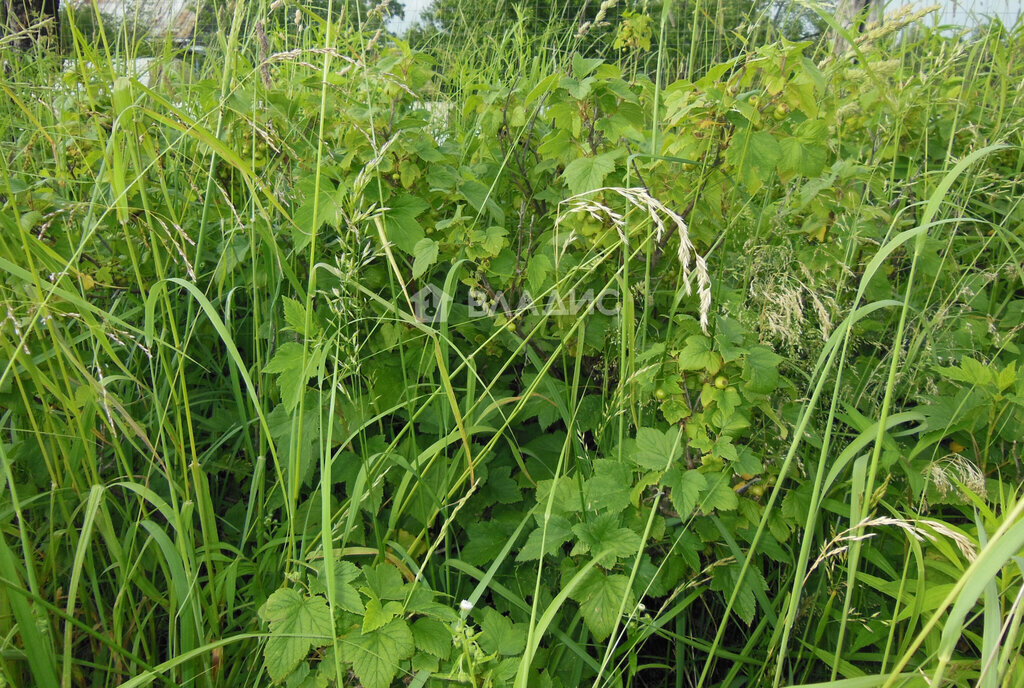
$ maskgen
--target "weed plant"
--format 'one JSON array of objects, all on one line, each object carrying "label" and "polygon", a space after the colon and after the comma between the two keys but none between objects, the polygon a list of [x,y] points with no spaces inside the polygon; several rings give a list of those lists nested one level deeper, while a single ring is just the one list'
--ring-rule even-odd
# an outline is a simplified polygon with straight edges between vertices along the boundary
[{"label": "weed plant", "polygon": [[[851,50],[837,55],[826,38],[798,42],[753,9],[738,32],[697,1],[686,21],[673,9],[618,8],[607,26],[531,33],[527,16],[468,34],[437,31],[411,44],[383,31],[383,16],[344,3],[214,2],[204,52],[144,39],[94,17],[66,14],[64,54],[2,46],[0,129],[0,686],[483,686],[1023,685],[1024,507],[1021,492],[1024,163],[1024,31],[994,24],[954,36],[907,10],[853,35],[811,7],[814,23],[845,34]],[[131,70],[140,55],[154,57],[145,80]]]}]

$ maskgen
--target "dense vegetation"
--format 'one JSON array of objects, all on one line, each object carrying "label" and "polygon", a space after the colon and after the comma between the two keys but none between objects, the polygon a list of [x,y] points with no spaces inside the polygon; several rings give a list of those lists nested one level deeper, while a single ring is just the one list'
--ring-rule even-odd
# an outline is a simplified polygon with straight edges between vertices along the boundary
[{"label": "dense vegetation", "polygon": [[[0,686],[196,685],[535,686],[1023,685],[1024,509],[1019,439],[1024,422],[1020,332],[1024,324],[1024,93],[1024,32],[995,24],[958,37],[928,29],[908,12],[855,36],[849,53],[834,54],[828,39],[735,41],[732,27],[711,27],[723,44],[709,44],[698,10],[686,51],[664,49],[670,12],[618,13],[597,44],[587,30],[532,35],[526,16],[471,39],[438,30],[417,49],[373,26],[365,32],[294,3],[252,2],[221,13],[207,53],[180,53],[67,17],[69,66],[51,53],[4,48],[0,124]],[[142,52],[157,57],[137,79],[124,60]]]}]

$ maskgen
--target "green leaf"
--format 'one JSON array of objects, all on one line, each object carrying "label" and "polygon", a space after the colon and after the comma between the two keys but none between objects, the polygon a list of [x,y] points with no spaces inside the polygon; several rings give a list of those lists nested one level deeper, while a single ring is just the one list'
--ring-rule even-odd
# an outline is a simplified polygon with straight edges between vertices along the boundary
[{"label": "green leaf", "polygon": [[426,618],[421,618],[413,622],[411,629],[415,644],[418,650],[428,653],[441,659],[448,659],[451,651],[453,638],[452,633],[444,624],[434,619]]},{"label": "green leaf", "polygon": [[423,238],[416,243],[413,250],[414,260],[412,271],[412,277],[416,279],[423,275],[430,266],[436,262],[439,250],[439,246],[437,242],[429,238]]},{"label": "green leaf", "polygon": [[385,626],[370,633],[359,634],[346,645],[346,650],[351,661],[353,671],[365,688],[389,688],[399,669],[400,662],[412,656],[415,650],[414,638],[407,623],[400,619],[395,619]]},{"label": "green leaf", "polygon": [[573,592],[572,597],[579,602],[585,623],[598,641],[603,641],[612,633],[619,619],[618,614],[624,598],[626,599],[625,609],[629,610],[633,604],[633,596],[629,588],[629,580],[625,575],[619,574],[608,575],[595,568]]},{"label": "green leaf", "polygon": [[706,488],[706,480],[703,474],[695,470],[685,470],[674,465],[663,477],[661,484],[670,490],[670,498],[674,508],[681,518],[686,519],[693,511],[698,501],[701,491]]},{"label": "green leaf", "polygon": [[630,457],[639,467],[651,470],[662,471],[683,454],[683,443],[676,428],[671,428],[664,432],[651,428],[638,428],[636,442],[636,448]]},{"label": "green leaf", "polygon": [[775,390],[779,382],[778,366],[783,359],[765,346],[759,345],[752,348],[744,360],[742,377],[747,383],[746,387],[749,391],[762,394],[770,393]]},{"label": "green leaf", "polygon": [[569,521],[563,516],[553,514],[547,524],[546,534],[544,527],[540,526],[531,532],[516,558],[516,561],[527,561],[540,559],[542,556],[555,554],[564,543],[571,537],[572,533]]},{"label": "green leaf", "polygon": [[474,611],[474,618],[478,618],[482,633],[479,638],[480,647],[488,654],[498,654],[506,656],[520,655],[525,648],[527,637],[525,626],[518,624],[514,624],[509,618],[490,608],[483,608],[478,616]]},{"label": "green leaf", "polygon": [[392,601],[382,604],[380,600],[374,597],[368,600],[365,606],[362,628],[362,633],[369,633],[384,626],[403,611],[402,605],[397,602]]},{"label": "green leaf", "polygon": [[777,140],[768,132],[754,130],[749,126],[736,132],[725,154],[726,162],[733,167],[747,191],[754,193],[760,189],[773,171],[782,155],[782,149]]},{"label": "green leaf", "polygon": [[472,180],[466,180],[459,185],[459,190],[474,209],[482,215],[486,209],[494,223],[503,226],[505,218],[504,212],[491,195],[490,187],[486,186],[478,181]]},{"label": "green leaf", "polygon": [[370,591],[381,600],[402,600],[405,596],[404,584],[400,573],[396,567],[387,563],[382,563],[372,568],[364,569],[363,573]]},{"label": "green leaf", "polygon": [[387,203],[388,210],[384,213],[385,232],[388,239],[404,252],[409,255],[414,255],[416,246],[425,236],[425,232],[416,218],[430,206],[420,198],[406,194],[402,194],[391,199]]},{"label": "green leaf", "polygon": [[326,600],[321,596],[305,597],[292,588],[282,588],[273,593],[259,610],[259,614],[269,625],[271,634],[264,649],[264,658],[269,675],[275,683],[279,683],[305,659],[312,648],[327,645],[333,633],[333,624]]},{"label": "green leaf", "polygon": [[571,194],[575,195],[602,187],[606,176],[615,169],[615,161],[618,156],[618,152],[610,152],[601,155],[576,159],[567,165],[564,171],[564,177]]},{"label": "green leaf", "polygon": [[286,409],[290,412],[296,408],[300,400],[308,378],[304,373],[303,352],[303,346],[295,342],[286,342],[280,346],[262,372],[278,375],[277,380],[281,393],[281,399]]},{"label": "green leaf", "polygon": [[995,381],[995,374],[992,369],[973,358],[966,356],[961,359],[959,367],[936,367],[937,372],[944,378],[948,380],[957,381],[980,386],[991,384]]},{"label": "green leaf", "polygon": [[679,367],[683,370],[705,370],[710,374],[716,374],[721,367],[722,361],[721,356],[712,350],[712,343],[709,337],[702,335],[692,335],[687,338],[683,349],[679,353]]},{"label": "green leaf", "polygon": [[[762,592],[767,587],[761,573],[751,566],[744,575],[744,579],[737,592],[733,609],[739,618],[745,623],[749,625],[752,621],[756,612],[756,604],[755,591],[759,588]],[[737,587],[741,565],[735,562],[731,565],[715,567],[712,577],[711,589],[720,592],[725,599],[729,599]]]},{"label": "green leaf", "polygon": [[575,525],[572,529],[579,539],[571,554],[573,555],[585,553],[589,551],[599,554],[606,551],[616,558],[625,558],[636,554],[642,547],[643,542],[639,534],[628,528],[620,527],[619,515],[612,513],[608,513],[593,518],[584,523]]},{"label": "green leaf", "polygon": [[599,58],[584,58],[578,53],[574,53],[572,59],[572,74],[577,79],[583,79],[589,75],[599,66],[604,62]]},{"label": "green leaf", "polygon": [[607,510],[617,513],[629,506],[632,481],[632,472],[628,466],[616,460],[606,459],[594,459],[594,475],[584,483],[584,492],[587,510],[596,512]]},{"label": "green leaf", "polygon": [[720,511],[726,511],[735,510],[738,506],[738,498],[729,481],[728,473],[722,473],[710,474],[706,477],[708,484],[700,500],[700,509],[705,513],[709,513],[714,509]]},{"label": "green leaf", "polygon": [[304,304],[287,296],[283,298],[285,322],[288,328],[304,337],[307,335],[305,328],[305,324],[306,312]]}]

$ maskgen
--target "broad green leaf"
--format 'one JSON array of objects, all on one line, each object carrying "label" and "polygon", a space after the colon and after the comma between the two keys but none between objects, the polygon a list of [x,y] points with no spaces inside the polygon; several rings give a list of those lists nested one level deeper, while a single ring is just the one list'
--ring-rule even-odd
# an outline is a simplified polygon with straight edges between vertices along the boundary
[{"label": "broad green leaf", "polygon": [[275,683],[279,683],[305,659],[312,648],[327,645],[333,633],[333,624],[326,600],[321,596],[305,597],[292,588],[282,588],[273,593],[259,610],[260,615],[270,626],[270,636],[264,649],[264,658],[269,675]]},{"label": "broad green leaf", "polygon": [[703,474],[695,470],[686,470],[674,465],[663,477],[661,484],[670,490],[670,497],[673,507],[682,519],[687,519],[697,505],[700,494],[706,487],[706,480]]},{"label": "broad green leaf", "polygon": [[411,629],[415,644],[418,649],[441,659],[448,659],[452,648],[453,633],[442,622],[429,618],[419,618],[412,624]]},{"label": "broad green leaf", "polygon": [[304,373],[303,346],[295,342],[286,342],[280,346],[262,372],[276,374],[283,404],[288,411],[292,411],[297,407],[308,378]]},{"label": "broad green leaf", "polygon": [[778,386],[779,378],[778,366],[783,359],[765,346],[760,345],[752,348],[744,360],[742,377],[746,382],[747,389],[755,393],[766,394],[772,392]]},{"label": "broad green leaf", "polygon": [[379,599],[372,597],[366,602],[362,627],[362,633],[369,633],[384,626],[397,616],[402,613],[403,609],[402,605],[395,601],[390,601],[382,604]]},{"label": "broad green leaf", "polygon": [[629,456],[639,467],[651,470],[663,470],[683,454],[683,442],[676,428],[670,428],[665,432],[652,428],[638,428],[635,446],[635,451]]},{"label": "broad green leaf", "polygon": [[579,539],[572,551],[572,555],[581,554],[590,551],[597,554],[607,551],[617,558],[625,558],[636,554],[642,547],[642,539],[639,534],[628,528],[620,527],[620,520],[618,514],[608,513],[593,518],[583,523],[574,525],[572,529]]},{"label": "broad green leaf", "polygon": [[595,568],[572,593],[572,598],[578,601],[586,624],[597,641],[603,641],[612,633],[619,619],[618,614],[624,598],[626,601],[624,608],[629,611],[633,605],[633,596],[629,588],[629,580],[625,575],[619,574],[609,575]]},{"label": "broad green leaf", "polygon": [[387,203],[388,210],[384,212],[384,221],[387,238],[408,255],[414,255],[417,243],[425,237],[424,230],[416,218],[430,206],[420,198],[406,194],[402,194],[391,199]]},{"label": "broad green leaf", "polygon": [[605,179],[615,168],[615,159],[619,156],[615,151],[592,157],[579,158],[566,165],[564,172],[564,177],[571,194],[575,195],[602,187]]},{"label": "broad green leaf", "polygon": [[365,688],[388,688],[398,673],[400,662],[412,656],[415,650],[414,638],[407,623],[401,619],[395,619],[383,627],[366,634],[359,634],[346,645],[347,658],[351,658],[352,668],[357,677]]},{"label": "broad green leaf", "polygon": [[721,473],[709,474],[706,478],[708,485],[701,495],[699,504],[702,512],[709,513],[713,510],[724,511],[731,511],[737,508],[739,501],[735,492],[732,488],[726,472]]},{"label": "broad green leaf", "polygon": [[[755,590],[764,591],[767,586],[760,572],[754,567],[750,567],[744,576],[743,583],[739,587],[733,608],[738,617],[745,623],[749,625],[753,620],[756,610]],[[727,566],[716,567],[712,575],[711,589],[720,592],[725,599],[729,599],[737,587],[741,565],[735,562]]]},{"label": "broad green leaf", "polygon": [[582,79],[588,76],[599,66],[604,62],[599,58],[584,58],[578,53],[574,53],[572,59],[572,74],[577,79]]},{"label": "broad green leaf", "polygon": [[[304,337],[307,336],[305,325],[306,312],[304,304],[294,299],[285,296],[283,299],[285,321],[288,328]],[[314,330],[311,334],[315,334],[315,323]]]},{"label": "broad green leaf", "polygon": [[632,472],[628,466],[616,460],[608,459],[594,459],[594,475],[584,483],[584,492],[587,510],[595,512],[605,510],[617,513],[626,508],[630,503],[630,491],[632,483]]},{"label": "broad green leaf", "polygon": [[709,337],[702,335],[692,335],[687,338],[683,349],[679,353],[679,365],[682,370],[705,370],[710,374],[716,374],[721,367],[722,361],[721,356],[712,350],[712,343]]},{"label": "broad green leaf", "polygon": [[439,250],[439,246],[437,242],[429,238],[423,238],[417,242],[413,250],[414,260],[412,271],[412,277],[416,279],[423,275],[430,266],[436,262]]},{"label": "broad green leaf", "polygon": [[498,654],[506,656],[512,656],[521,654],[525,647],[527,638],[526,629],[523,625],[514,623],[507,617],[493,609],[484,608],[478,616],[474,611],[474,618],[478,618],[479,623],[482,633],[479,639],[481,648],[488,654]]},{"label": "broad green leaf", "polygon": [[382,600],[403,600],[406,593],[401,574],[395,566],[387,563],[381,563],[374,567],[364,569],[363,573],[369,590],[377,597]]},{"label": "broad green leaf", "polygon": [[544,526],[539,526],[531,532],[516,558],[517,561],[527,561],[539,559],[543,556],[555,554],[572,535],[570,523],[565,517],[553,513],[547,524],[546,532]]}]

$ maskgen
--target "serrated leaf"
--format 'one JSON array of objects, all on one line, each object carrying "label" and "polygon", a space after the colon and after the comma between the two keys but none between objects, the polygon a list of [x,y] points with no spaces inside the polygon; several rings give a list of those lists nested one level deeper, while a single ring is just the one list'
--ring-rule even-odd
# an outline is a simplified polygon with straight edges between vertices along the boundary
[{"label": "serrated leaf", "polygon": [[[767,587],[761,573],[751,566],[745,574],[742,584],[738,588],[733,609],[737,616],[745,623],[749,625],[752,621],[756,612],[756,598],[755,593],[758,589],[763,592]],[[722,593],[724,599],[728,600],[734,593],[737,587],[741,565],[735,562],[731,565],[715,567],[712,577],[711,589]]]},{"label": "serrated leaf", "polygon": [[347,656],[351,661],[353,670],[357,677],[365,688],[389,688],[399,670],[400,662],[412,656],[415,650],[414,638],[407,623],[401,619],[395,619],[385,626],[370,633],[360,634],[354,638],[346,646]]},{"label": "serrated leaf", "polygon": [[679,467],[672,467],[662,478],[661,484],[670,490],[670,499],[675,510],[684,521],[693,511],[698,501],[701,492],[706,486],[706,480],[704,475],[695,470],[686,470]]},{"label": "serrated leaf", "polygon": [[368,633],[383,627],[399,614],[402,612],[402,606],[393,600],[383,604],[379,599],[373,597],[368,600],[365,606],[362,627],[362,633]]},{"label": "serrated leaf", "polygon": [[437,259],[439,251],[439,246],[437,242],[429,238],[423,238],[417,242],[413,249],[414,261],[412,271],[412,277],[416,279],[423,275],[429,267],[435,263]]},{"label": "serrated leaf", "polygon": [[676,428],[671,428],[664,432],[653,428],[638,428],[634,452],[629,456],[639,467],[651,470],[663,470],[682,455],[683,443]]},{"label": "serrated leaf", "polygon": [[726,473],[711,474],[706,477],[708,485],[700,496],[699,505],[702,512],[709,513],[713,510],[724,511],[735,510],[738,506],[739,500],[729,481]]},{"label": "serrated leaf", "polygon": [[624,598],[626,599],[625,610],[631,609],[633,604],[633,596],[629,588],[629,579],[621,574],[608,575],[596,568],[573,592],[571,597],[579,602],[585,623],[598,641],[603,641],[612,633],[619,619],[618,614]]},{"label": "serrated leaf", "polygon": [[402,600],[405,596],[404,584],[400,572],[392,564],[382,563],[374,567],[364,569],[363,573],[370,591],[381,600]]},{"label": "serrated leaf", "polygon": [[571,194],[575,195],[602,187],[605,179],[615,168],[615,159],[619,156],[614,151],[597,156],[579,158],[569,163],[565,168],[563,175]]},{"label": "serrated leaf", "polygon": [[321,596],[305,597],[292,588],[283,588],[274,592],[259,610],[260,615],[270,626],[270,636],[264,649],[264,658],[268,673],[274,682],[278,683],[291,673],[307,656],[312,648],[327,645],[333,633],[333,624],[326,600]]},{"label": "serrated leaf", "polygon": [[564,543],[570,538],[572,533],[569,521],[563,516],[553,514],[547,524],[547,528],[540,526],[532,531],[517,556],[515,561],[527,561],[540,559],[542,556],[555,554]]},{"label": "serrated leaf", "polygon": [[406,254],[413,255],[418,242],[425,237],[424,230],[416,218],[430,206],[420,198],[406,194],[402,194],[391,199],[387,203],[388,209],[384,214],[385,231],[387,238]]},{"label": "serrated leaf", "polygon": [[722,360],[720,356],[712,350],[712,343],[709,337],[702,335],[691,335],[686,340],[684,347],[679,353],[679,367],[683,370],[704,370],[711,374],[717,373],[721,366]]},{"label": "serrated leaf", "polygon": [[493,609],[483,608],[478,616],[474,611],[474,618],[478,619],[482,633],[479,638],[480,647],[488,654],[498,654],[506,656],[518,655],[524,650],[527,638],[526,630],[521,624],[515,624],[507,617]]},{"label": "serrated leaf", "polygon": [[606,513],[591,519],[586,522],[574,525],[572,529],[579,539],[573,550],[572,555],[590,552],[597,554],[608,552],[617,559],[635,555],[642,547],[642,539],[639,534],[628,528],[620,527],[619,515],[612,513]]},{"label": "serrated leaf", "polygon": [[262,372],[278,375],[277,380],[284,406],[290,412],[296,408],[300,400],[308,378],[304,373],[303,346],[295,342],[286,342],[280,346]]},{"label": "serrated leaf", "polygon": [[767,347],[758,345],[752,348],[744,360],[742,376],[746,383],[747,389],[753,392],[763,394],[771,393],[778,386],[779,378],[778,366],[783,359]]},{"label": "serrated leaf", "polygon": [[287,328],[292,330],[304,337],[307,336],[305,324],[306,312],[304,304],[294,299],[287,297],[283,297],[284,311],[284,315]]},{"label": "serrated leaf", "polygon": [[434,619],[426,618],[421,618],[412,623],[411,629],[415,644],[418,649],[441,659],[448,659],[452,648],[452,632],[442,623]]},{"label": "serrated leaf", "polygon": [[628,466],[616,460],[606,459],[595,459],[594,464],[594,475],[584,483],[584,494],[588,511],[596,511],[608,510],[615,513],[622,511],[630,504],[631,476],[632,472]]}]

